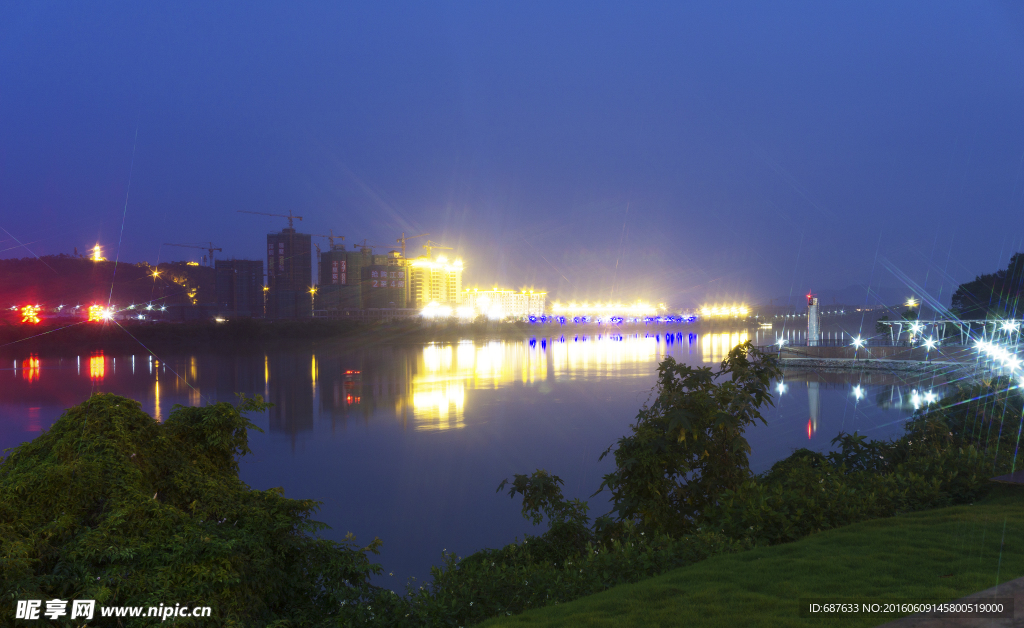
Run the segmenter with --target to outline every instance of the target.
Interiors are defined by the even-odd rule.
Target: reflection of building
[[[702,352],[702,358],[705,363],[719,363],[723,361],[734,347],[747,341],[749,337],[745,331],[741,333],[718,333],[704,334],[701,340]]]
[[[470,307],[479,313],[496,317],[526,317],[532,315],[539,316],[545,313],[546,292],[525,291],[519,292],[511,290],[466,290],[462,295],[461,303]]]
[[[451,305],[459,304],[462,294],[462,278],[463,264],[460,258],[450,262],[445,256],[441,255],[436,261],[426,257],[415,258],[408,261],[409,281],[409,307],[421,308],[432,302]]]
[[[268,282],[268,290],[266,314],[268,318],[300,318],[312,316],[311,249],[311,235],[297,233],[293,228],[287,228],[278,233],[267,234]]]
[[[223,314],[249,317],[264,315],[263,270],[263,262],[251,260],[216,260],[216,288],[217,308]]]

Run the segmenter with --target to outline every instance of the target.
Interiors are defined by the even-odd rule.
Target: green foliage
[[[368,561],[367,552],[377,552],[379,539],[362,549],[349,536],[342,544],[316,538],[313,534],[325,526],[310,519],[318,506],[317,501],[285,499],[280,488],[255,492],[238,479],[237,458],[248,453],[247,429],[257,429],[242,414],[266,408],[261,398],[242,399],[238,406],[219,403],[200,408],[176,407],[163,425],[145,414],[134,400],[101,393],[66,412],[48,432],[12,450],[0,465],[0,592],[0,621],[11,624],[17,599],[95,599],[98,605],[156,606],[168,602],[212,607],[213,619],[203,619],[203,625],[242,626],[305,626],[344,616],[344,602],[357,602],[376,594],[367,579],[381,569]],[[150,625],[144,618],[126,625]]]
[[[1024,294],[1024,254],[1016,253],[1011,256],[1007,268],[994,273],[977,276],[973,281],[962,283],[951,297],[951,309],[960,318],[966,320],[993,319],[1012,318],[1019,315],[1019,305]]]
[[[881,334],[890,335],[890,330],[888,325],[883,324],[883,321],[888,321],[890,320],[888,316],[881,316],[876,320],[875,329],[876,333]]]
[[[725,491],[734,490],[750,477],[748,458],[750,447],[743,435],[747,426],[759,420],[765,422],[760,413],[761,405],[774,403],[768,389],[771,378],[781,374],[775,358],[759,351],[749,341],[730,351],[717,372],[707,367],[694,368],[668,358],[660,365],[655,401],[641,409],[629,435],[620,439],[614,447],[615,470],[605,476],[600,490],[609,489],[617,521],[633,521],[645,529],[679,535],[693,532],[702,517]],[[611,446],[600,458],[609,454]]]

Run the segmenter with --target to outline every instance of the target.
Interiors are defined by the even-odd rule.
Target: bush
[[[155,606],[164,603],[212,607],[213,617],[203,620],[203,625],[244,626],[305,626],[345,617],[346,602],[356,603],[377,595],[367,580],[381,568],[368,560],[367,552],[377,552],[379,539],[360,549],[349,536],[342,544],[315,538],[314,533],[326,526],[310,519],[319,503],[285,498],[280,488],[255,492],[238,479],[236,457],[248,454],[247,429],[257,429],[242,413],[266,408],[261,399],[245,399],[237,406],[221,403],[199,408],[176,407],[163,425],[145,414],[134,400],[100,393],[68,411],[46,433],[10,451],[0,465],[0,592],[0,623],[12,625],[16,599],[94,599],[98,605]],[[152,619],[127,620],[127,625],[151,625]]]

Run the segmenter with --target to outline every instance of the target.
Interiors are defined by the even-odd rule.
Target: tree
[[[958,317],[965,320],[974,320],[998,318],[1014,318],[1020,316],[1021,299],[1024,294],[1024,253],[1015,253],[1010,259],[1007,268],[994,273],[977,276],[973,281],[961,284],[951,297],[951,308]]]
[[[314,533],[326,526],[310,519],[319,502],[284,498],[281,488],[256,492],[239,480],[237,458],[248,453],[247,429],[258,429],[242,413],[266,409],[261,398],[243,399],[237,407],[223,402],[200,408],[177,406],[163,424],[143,413],[136,401],[110,394],[99,394],[68,410],[46,433],[12,450],[0,464],[0,565],[0,623],[12,625],[16,599],[96,600],[96,605],[155,606],[164,603],[212,607],[212,617],[203,620],[203,625],[240,626],[315,626],[333,618],[342,619],[353,602],[374,594],[367,578],[381,569],[368,561],[367,552],[376,553],[380,540],[358,549],[351,536],[341,543],[316,538]],[[144,617],[126,623],[149,626],[153,621]]]
[[[750,447],[743,435],[745,428],[759,420],[764,423],[759,407],[774,404],[769,390],[770,380],[781,374],[775,358],[758,350],[749,341],[732,349],[718,371],[705,367],[694,368],[667,358],[659,367],[655,401],[640,410],[630,435],[620,438],[614,448],[615,470],[605,476],[599,493],[606,488],[611,492],[615,517],[620,521],[630,520],[642,527],[675,535],[692,532],[724,491],[733,490],[750,477],[748,457]],[[610,446],[602,455],[602,459],[613,450]]]

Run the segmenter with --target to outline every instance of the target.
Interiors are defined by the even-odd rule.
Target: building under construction
[[[263,262],[258,260],[215,260],[217,310],[221,315],[239,317],[263,317],[265,307]]]
[[[271,233],[267,235],[267,286],[266,317],[271,319],[312,317],[313,303],[311,235],[296,232],[293,227],[283,229],[280,233]]]

